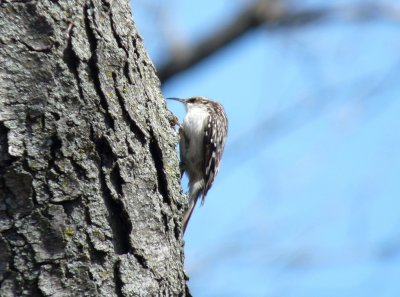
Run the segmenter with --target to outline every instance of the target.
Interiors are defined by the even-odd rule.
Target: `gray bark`
[[[178,161],[175,148],[177,136],[172,127],[173,120],[162,97],[154,68],[143,47],[143,43],[134,26],[128,1],[96,0],[42,1],[0,1],[0,296],[182,296],[186,294],[181,233],[181,216],[185,203],[180,191]]]

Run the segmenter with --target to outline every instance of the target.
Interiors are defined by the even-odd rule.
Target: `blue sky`
[[[164,96],[184,97],[203,95],[217,100],[225,106],[230,121],[228,141],[220,172],[203,206],[196,209],[185,236],[186,269],[190,277],[189,285],[194,296],[206,297],[221,296],[400,296],[400,216],[400,180],[400,136],[400,86],[397,81],[400,74],[400,41],[398,33],[399,23],[378,20],[366,23],[334,21],[324,22],[303,28],[270,32],[264,28],[255,30],[187,72],[171,80],[163,89]],[[151,9],[140,1],[133,1],[134,18],[154,62],[165,60],[166,45],[162,41],[167,32],[182,46],[205,36],[233,17],[247,1],[176,1],[154,1]],[[169,108],[182,119],[184,113],[181,105],[170,103]],[[301,1],[302,5],[314,6],[324,1]],[[329,5],[336,3],[361,3],[356,1],[330,1]]]

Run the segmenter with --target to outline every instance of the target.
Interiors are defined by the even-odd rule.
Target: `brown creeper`
[[[228,121],[222,105],[214,101],[199,96],[186,99],[172,98],[166,98],[181,102],[185,105],[186,113],[182,124],[179,129],[180,135],[180,142],[181,176],[186,170],[189,180],[189,207],[186,211],[183,218],[183,232],[185,232],[187,225],[197,201],[200,196],[202,196],[202,200],[201,204],[203,205],[207,192],[211,187],[215,177],[218,173],[220,162],[223,152],[227,134]]]

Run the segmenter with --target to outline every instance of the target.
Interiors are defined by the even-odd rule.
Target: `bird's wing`
[[[224,125],[216,121],[223,120],[227,121],[225,117],[219,118],[214,119],[208,116],[204,130],[204,178],[205,176],[204,185],[204,189],[202,195],[202,204],[204,203],[205,197],[208,191],[211,187],[214,180],[218,172],[221,158],[224,148],[227,131],[226,129],[218,130],[217,127],[227,127],[226,122]]]

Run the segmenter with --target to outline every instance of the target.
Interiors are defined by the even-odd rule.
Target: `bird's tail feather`
[[[197,197],[196,199],[192,199],[189,203],[189,207],[186,211],[183,218],[183,224],[182,222],[183,228],[183,234],[185,233],[187,226],[192,214],[197,201]]]
[[[189,206],[185,213],[183,217],[183,221],[182,225],[183,230],[183,234],[185,233],[187,226],[192,214],[195,207],[198,199],[202,191],[202,184],[203,184],[200,180],[200,182],[194,184],[190,187],[189,194]]]

